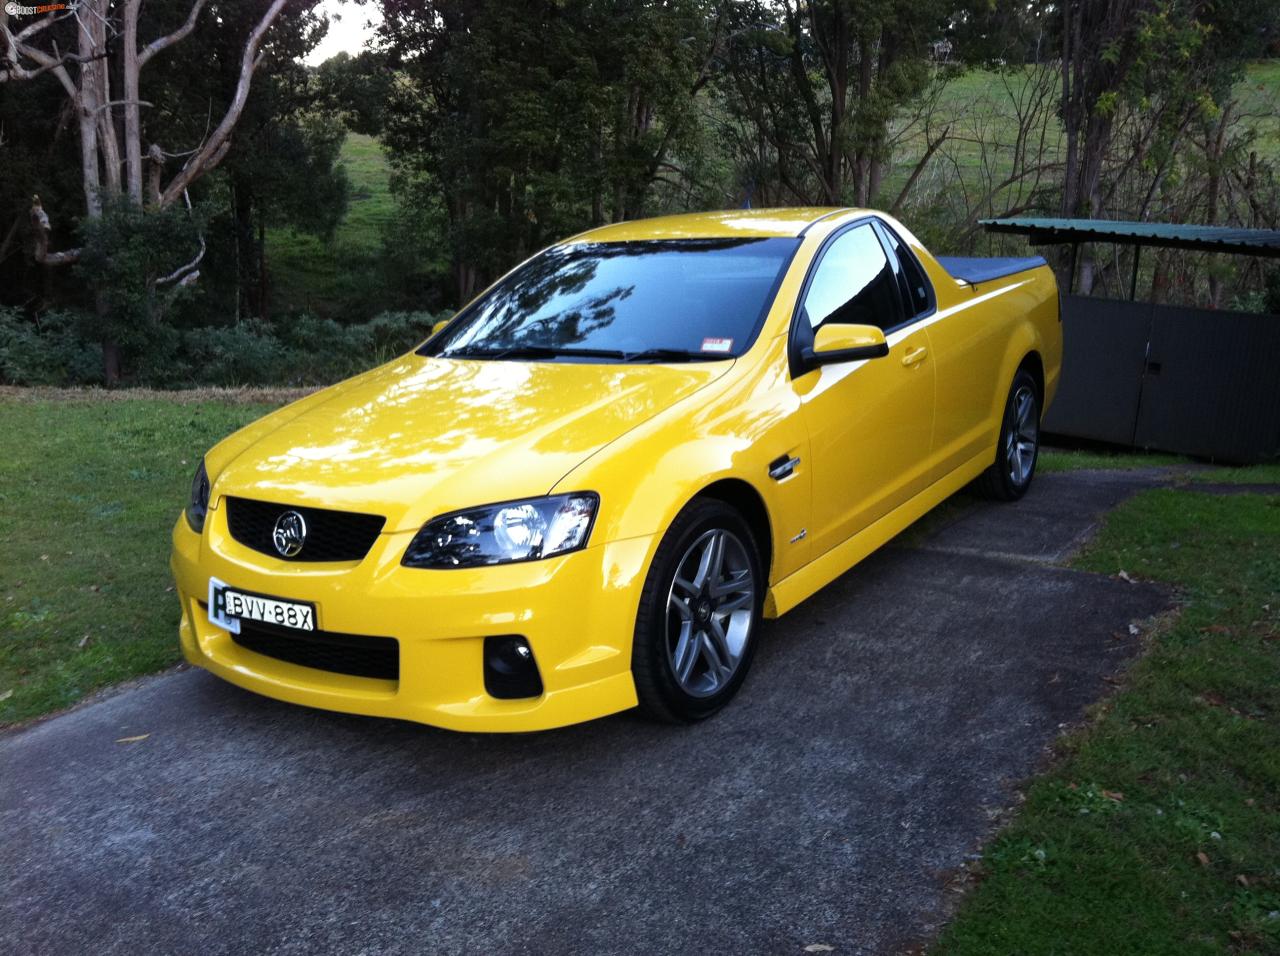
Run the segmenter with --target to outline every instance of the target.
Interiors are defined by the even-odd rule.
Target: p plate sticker
[[[703,339],[701,346],[701,352],[727,353],[732,350],[733,342],[733,338],[717,338],[709,337]]]
[[[214,626],[219,627],[231,634],[240,634],[240,623],[238,619],[227,616],[226,611],[224,590],[228,587],[223,581],[210,576],[209,585],[207,617]]]

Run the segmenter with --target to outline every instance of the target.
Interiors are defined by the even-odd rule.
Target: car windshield
[[[726,359],[741,355],[753,341],[784,270],[800,241],[788,238],[732,238],[569,244],[548,249],[502,280],[423,347],[422,353],[446,357],[562,359],[586,361],[665,361]]]

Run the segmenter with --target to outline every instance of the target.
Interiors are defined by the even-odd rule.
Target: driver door
[[[812,497],[810,539],[814,558],[837,546],[926,487],[934,421],[935,377],[927,329],[906,320],[895,267],[869,220],[840,232],[823,250],[803,293],[802,306],[793,328],[791,346],[794,351],[811,342],[816,329],[833,322],[877,325],[885,331],[890,350],[886,357],[825,365],[799,375],[792,380],[810,438]]]

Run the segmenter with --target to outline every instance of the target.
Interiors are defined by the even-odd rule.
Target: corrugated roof
[[[1224,252],[1257,256],[1280,257],[1280,230],[1246,229],[1202,225],[1058,218],[1010,218],[981,220],[980,224],[989,232],[1026,234],[1034,244],[1070,243],[1095,241]]]

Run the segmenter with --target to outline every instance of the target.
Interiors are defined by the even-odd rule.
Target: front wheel
[[[1040,405],[1039,390],[1035,379],[1024,369],[1020,369],[1016,375],[1007,400],[998,442],[995,462],[977,480],[974,487],[983,496],[997,500],[1012,501],[1021,498],[1030,486],[1038,459],[1040,424]]]
[[[739,689],[749,669],[762,614],[764,579],[759,554],[749,526],[733,508],[716,500],[696,500],[681,512],[663,537],[650,568],[640,602],[633,647],[632,666],[640,707],[650,717],[671,723],[687,723],[709,717],[724,706]]]

